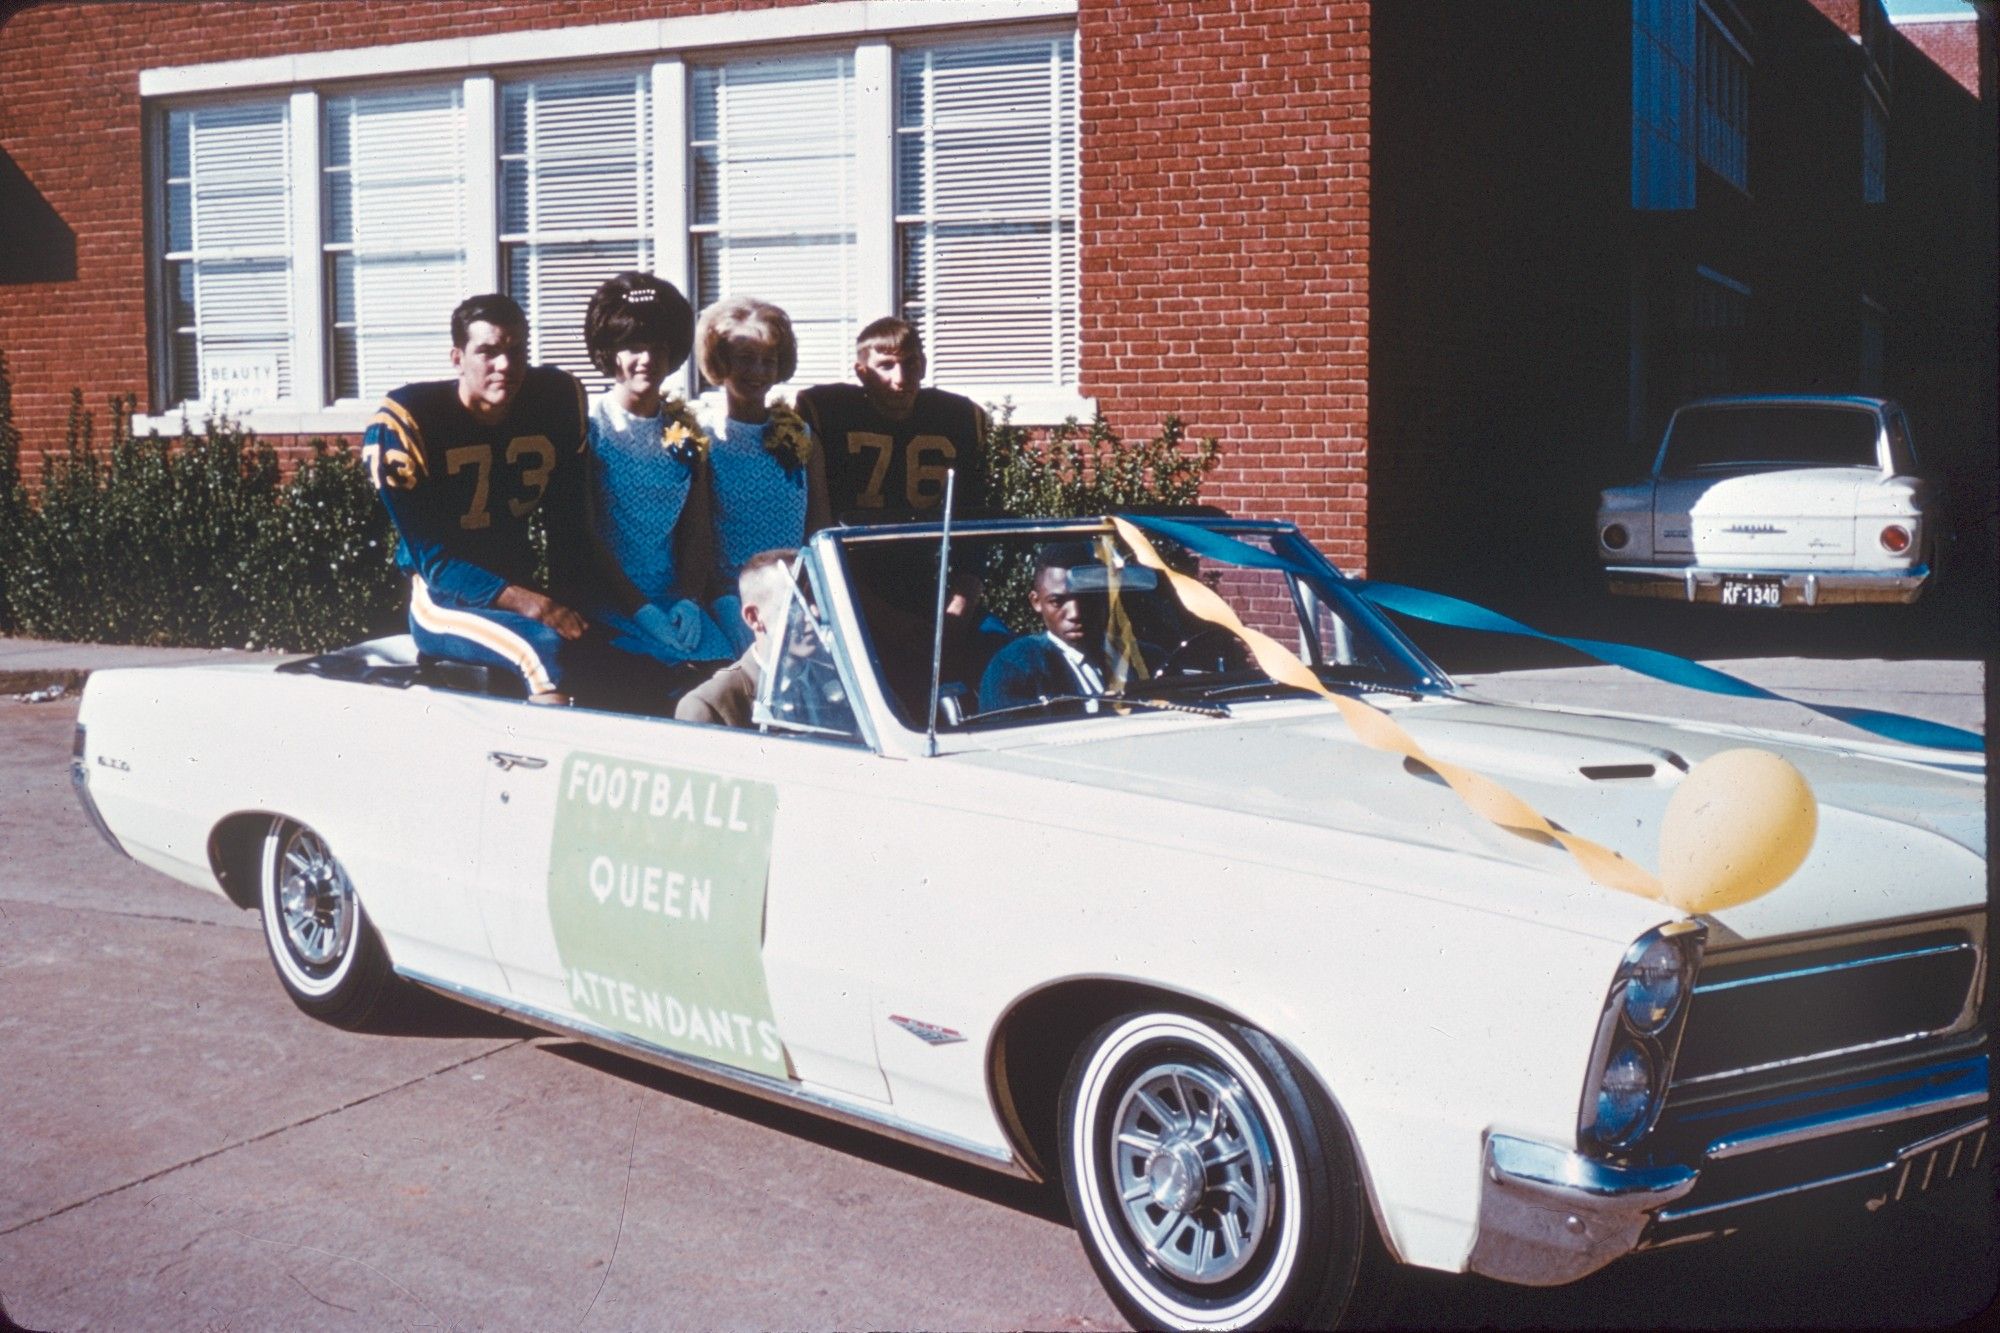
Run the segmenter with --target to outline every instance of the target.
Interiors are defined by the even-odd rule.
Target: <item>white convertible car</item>
[[[1860,397],[1769,395],[1705,399],[1679,408],[1669,423],[1649,479],[1601,492],[1596,529],[1598,552],[1611,593],[1755,608],[1913,602],[1932,584],[1946,543],[1938,488],[1921,474],[1905,412],[1894,401]]]
[[[1794,1203],[1872,1209],[1972,1173],[1988,1141],[1984,769],[1979,757],[1467,699],[1288,524],[1203,518],[1198,525],[1270,557],[1259,567],[1159,542],[1182,581],[1141,562],[1124,529],[1102,520],[965,523],[951,534],[949,568],[984,573],[989,599],[1039,634],[1013,599],[1054,542],[1091,553],[1060,565],[1113,646],[1105,681],[979,710],[981,669],[1007,636],[997,621],[933,623],[939,526],[829,529],[802,553],[789,626],[748,730],[517,701],[484,671],[418,660],[400,638],[283,664],[102,672],[90,678],[75,739],[75,786],[107,838],[136,860],[260,912],[280,983],[306,1012],[354,1026],[410,984],[1019,1176],[1063,1181],[1081,1240],[1112,1297],[1136,1325],[1187,1328],[1333,1325],[1367,1298],[1391,1261],[1545,1286],[1576,1280],[1633,1251],[1737,1230]],[[1817,796],[1817,832],[1795,874],[1765,895],[1699,915],[1594,882],[1564,844],[1482,819],[1438,774],[1472,769],[1546,815],[1550,828],[1651,866],[1667,801],[1705,758],[1749,743],[1789,760]],[[1271,678],[1239,634],[1191,611],[1182,583],[1204,587],[1301,658],[1329,698]],[[1350,724],[1357,716],[1422,748],[1388,750]]]

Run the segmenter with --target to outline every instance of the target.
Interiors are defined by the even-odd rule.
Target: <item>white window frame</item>
[[[439,40],[147,69],[138,78],[151,134],[149,274],[164,273],[165,115],[173,108],[211,105],[245,96],[291,98],[293,401],[244,413],[243,422],[266,435],[355,434],[363,428],[373,403],[331,403],[323,253],[321,127],[325,97],[403,82],[463,79],[469,199],[492,202],[467,211],[466,281],[471,291],[500,290],[498,83],[650,66],[652,74],[654,183],[651,254],[654,271],[688,291],[687,62],[786,55],[819,47],[853,50],[856,58],[860,194],[857,320],[896,310],[896,230],[893,212],[893,66],[895,46],[1074,30],[1079,0],[826,0],[812,4]],[[1008,397],[1020,424],[1050,426],[1069,416],[1087,420],[1097,408],[1073,386],[1021,385],[1017,390],[980,386],[980,396]],[[161,292],[149,336],[154,353],[154,401],[168,402],[166,300]],[[184,411],[175,404],[159,414],[134,417],[135,430],[179,431]],[[439,339],[445,341],[448,311],[438,312]]]
[[[147,117],[149,206],[148,272],[152,290],[150,344],[154,397],[161,402],[172,396],[174,375],[172,344],[180,327],[173,320],[172,268],[177,264],[201,263],[199,246],[189,250],[170,249],[170,123],[172,111],[220,108],[232,105],[269,105],[284,99],[276,90],[262,90],[206,100],[198,105],[161,107]],[[297,327],[309,317],[317,328],[319,306],[300,304],[301,289],[318,285],[310,275],[301,275],[300,255],[307,255],[311,267],[318,257],[301,245],[317,233],[317,222],[309,236],[299,230],[301,218],[309,210],[316,220],[320,206],[319,180],[307,180],[302,161],[316,169],[319,127],[315,103],[304,108],[295,94],[284,111],[287,119],[286,185],[291,233],[286,253],[294,330],[288,347],[291,380],[295,393],[303,375],[317,372],[318,366],[303,344],[310,340],[318,352],[318,339],[301,338]],[[198,422],[208,408],[200,399],[193,399],[175,408],[174,430],[185,417]],[[144,431],[155,419],[134,416],[134,431]],[[251,259],[277,256],[274,250],[268,254],[238,254],[228,258]]]

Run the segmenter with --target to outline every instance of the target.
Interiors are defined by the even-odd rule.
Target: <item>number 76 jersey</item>
[[[903,420],[891,420],[874,409],[859,384],[830,384],[811,387],[799,396],[798,407],[822,442],[825,456],[830,506],[836,517],[879,519],[897,515],[935,511],[942,503],[947,469],[957,469],[959,504],[974,503],[983,472],[984,413],[970,398],[933,388],[920,389],[911,412]]]
[[[578,488],[587,417],[583,388],[571,375],[551,367],[531,367],[504,420],[482,425],[460,402],[456,380],[416,383],[392,390],[370,421],[363,440],[362,460],[401,537],[397,555],[398,568],[421,577],[434,593],[463,606],[487,606],[507,584],[533,585],[536,562],[529,538],[529,517],[549,499],[551,532],[563,532]]]

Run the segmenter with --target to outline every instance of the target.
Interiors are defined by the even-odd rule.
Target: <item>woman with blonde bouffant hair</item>
[[[695,358],[704,377],[722,391],[702,398],[697,411],[708,438],[717,575],[723,588],[732,589],[742,565],[754,553],[772,548],[800,546],[808,535],[831,522],[822,448],[801,416],[785,401],[771,399],[771,389],[792,377],[797,366],[797,344],[788,315],[777,306],[753,298],[737,296],[704,309],[695,329]],[[741,614],[732,591],[714,603],[715,619],[735,637],[743,637]]]

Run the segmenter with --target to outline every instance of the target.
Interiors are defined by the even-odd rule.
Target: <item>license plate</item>
[[[1774,579],[1739,578],[1722,578],[1719,584],[1721,605],[1766,608],[1779,608],[1782,604],[1782,581]]]

